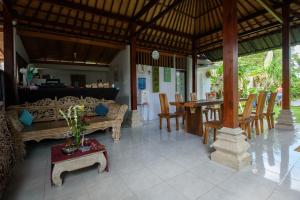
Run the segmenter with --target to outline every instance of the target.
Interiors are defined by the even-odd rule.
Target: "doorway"
[[[178,70],[176,70],[176,93],[178,93],[182,96],[183,100],[186,100],[187,95],[186,86],[186,71]]]
[[[71,83],[72,87],[77,88],[84,88],[86,84],[86,79],[85,75],[71,75]]]

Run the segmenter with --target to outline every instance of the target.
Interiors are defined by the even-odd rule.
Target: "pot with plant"
[[[65,149],[64,147],[63,151],[68,154],[73,152],[77,150],[80,146],[81,145],[81,141],[84,140],[84,133],[86,130],[87,122],[86,124],[84,113],[84,105],[76,105],[74,106],[70,106],[67,110],[66,112],[59,110],[59,112],[64,119],[66,120],[69,130],[66,134],[67,139],[66,140]],[[73,140],[70,139],[73,138]]]

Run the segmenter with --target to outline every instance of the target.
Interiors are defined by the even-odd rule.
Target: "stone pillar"
[[[215,150],[211,155],[212,160],[219,163],[238,170],[250,164],[251,158],[250,154],[247,152],[250,146],[248,142],[246,142],[246,138],[243,134],[243,130],[238,127],[238,101],[239,103],[238,94],[238,51],[237,18],[237,0],[223,0],[223,49],[224,71],[224,110],[223,119],[224,127],[218,131],[217,140],[213,144]]]
[[[250,153],[247,152],[250,146],[248,142],[245,141],[246,137],[243,133],[243,130],[239,128],[228,128],[224,127],[218,131],[218,134],[216,142],[214,142],[213,146],[216,150],[211,154],[211,158],[212,160],[237,170],[239,170],[244,167],[250,165],[251,161],[251,157]]]

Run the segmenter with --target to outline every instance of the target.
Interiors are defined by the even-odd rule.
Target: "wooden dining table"
[[[189,133],[194,134],[199,136],[203,136],[203,120],[202,107],[206,106],[215,105],[220,105],[222,111],[222,108],[224,101],[223,99],[206,100],[204,99],[202,100],[195,101],[177,102],[170,102],[170,105],[178,107],[184,107],[185,109],[185,131]],[[241,98],[240,101],[245,101],[248,99],[246,98]]]

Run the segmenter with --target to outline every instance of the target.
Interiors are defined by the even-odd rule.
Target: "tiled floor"
[[[294,132],[274,130],[251,140],[252,166],[238,172],[210,161],[209,156],[210,147],[202,144],[202,138],[179,131],[177,132],[173,129],[172,133],[167,133],[164,128],[161,132],[158,128],[158,122],[154,121],[142,127],[133,129],[127,128],[122,130],[122,137],[120,143],[114,144],[109,133],[94,134],[90,137],[95,137],[105,144],[108,150],[110,158],[110,173],[97,174],[96,166],[87,169],[63,174],[63,187],[51,187],[50,180],[50,146],[61,141],[48,141],[30,145],[26,159],[18,167],[10,185],[7,199],[34,200],[96,200],[100,199],[107,200],[112,199],[119,200],[146,200],[150,199],[157,200],[185,200],[189,199],[206,200],[283,200],[300,200],[300,153],[293,151],[300,143],[300,125]]]

